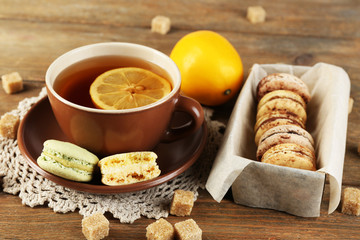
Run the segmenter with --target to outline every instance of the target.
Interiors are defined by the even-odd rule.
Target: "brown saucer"
[[[205,122],[201,128],[195,133],[189,136],[171,143],[160,143],[153,150],[158,156],[157,162],[161,171],[161,175],[154,179],[142,182],[127,185],[115,186],[108,186],[104,185],[100,182],[101,177],[100,173],[96,173],[92,182],[86,183],[70,181],[54,175],[45,171],[39,167],[36,161],[42,150],[44,141],[48,139],[54,139],[67,141],[66,137],[62,132],[55,119],[47,96],[35,104],[28,112],[20,124],[17,137],[19,149],[31,167],[44,177],[56,183],[65,187],[85,192],[103,194],[107,194],[131,192],[147,189],[158,185],[168,181],[179,175],[189,168],[199,157],[205,146],[207,135],[207,128]],[[176,121],[180,122],[181,115],[176,115]]]

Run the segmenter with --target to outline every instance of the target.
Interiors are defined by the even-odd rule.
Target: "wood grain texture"
[[[44,78],[47,68],[54,59],[69,50],[87,44],[110,41],[132,42],[147,45],[168,54],[179,39],[186,34],[195,30],[206,29],[217,31],[229,40],[240,54],[244,63],[245,77],[254,63],[282,63],[311,66],[318,62],[324,62],[340,66],[348,73],[351,80],[351,95],[354,99],[353,112],[349,115],[343,181],[343,187],[351,186],[360,187],[360,156],[356,150],[360,141],[360,33],[360,4],[358,0],[316,0],[295,1],[291,0],[257,1],[256,5],[262,5],[267,12],[266,23],[253,25],[246,20],[246,9],[255,3],[249,0],[215,0],[147,1],[143,0],[129,1],[107,0],[103,1],[87,0],[72,1],[68,0],[35,0],[31,1],[17,0],[0,0],[0,75],[17,70],[24,78],[25,88],[21,93],[7,95],[0,87],[0,116],[17,107],[19,101],[25,98],[37,95],[44,85]],[[221,203],[216,203],[205,190],[201,190],[191,216],[203,230],[203,239],[359,239],[360,233],[359,227],[360,218],[341,214],[340,207],[331,215],[327,214],[330,185],[326,184],[320,218],[302,218],[272,210],[251,208],[235,204],[232,200],[230,192]],[[22,205],[20,198],[0,191],[0,239],[84,239],[81,230],[81,215],[77,212],[64,214],[56,213],[46,206],[32,208]],[[145,239],[146,226],[156,220],[142,218],[131,224],[120,224],[118,220],[107,214],[111,227],[109,239]],[[155,34],[150,31],[151,19],[158,14],[170,17],[172,24],[171,31],[166,35]],[[214,109],[214,118],[227,122],[236,99]],[[173,224],[186,218],[170,216],[167,220]]]
[[[129,41],[144,44],[159,49],[168,54],[177,41],[185,34],[191,31],[199,29],[209,29],[222,32],[236,48],[240,52],[246,67],[250,67],[252,63],[273,63],[280,62],[305,65],[311,65],[320,61],[336,64],[347,62],[344,68],[348,71],[355,71],[358,77],[359,73],[356,69],[356,57],[360,49],[359,41],[352,40],[360,37],[356,26],[360,23],[359,18],[356,14],[360,9],[356,1],[337,4],[321,1],[310,1],[306,3],[282,2],[278,5],[264,2],[262,4],[267,11],[268,17],[266,23],[255,25],[249,23],[245,18],[247,7],[251,5],[251,1],[189,1],[161,1],[154,3],[138,1],[131,2],[123,1],[92,2],[86,1],[33,1],[29,4],[24,4],[20,11],[14,1],[8,0],[3,2],[0,12],[0,19],[2,26],[0,37],[2,41],[1,61],[4,71],[11,71],[22,66],[25,78],[31,80],[42,80],[47,67],[55,57],[73,48],[87,44],[105,41]],[[166,36],[150,33],[150,23],[152,18],[159,14],[165,14],[172,19],[172,31]],[[15,51],[22,52],[21,57],[10,54]]]

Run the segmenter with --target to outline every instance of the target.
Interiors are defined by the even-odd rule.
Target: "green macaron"
[[[37,160],[38,165],[43,169],[53,174],[66,179],[76,181],[82,182],[86,182],[91,181],[95,167],[96,167],[99,160],[97,156],[87,150],[72,143],[55,140],[46,140],[43,145],[43,149],[41,154]]]

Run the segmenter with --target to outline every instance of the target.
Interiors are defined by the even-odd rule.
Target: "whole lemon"
[[[195,99],[202,104],[210,106],[220,105],[231,99],[240,89],[243,81],[243,67],[241,59],[238,53],[229,41],[219,34],[215,32],[206,30],[201,30],[187,34],[177,42],[172,51],[170,57],[177,65],[180,71],[182,79],[181,89],[184,94]]]

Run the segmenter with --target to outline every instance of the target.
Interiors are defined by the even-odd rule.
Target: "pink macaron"
[[[311,100],[311,95],[307,86],[301,79],[293,75],[285,73],[275,73],[262,78],[257,87],[257,97],[258,101],[266,94],[272,91],[279,90],[287,90],[292,91],[300,95],[307,104]]]
[[[314,152],[314,141],[310,133],[309,133],[304,129],[298,126],[294,125],[279,125],[268,130],[261,136],[258,147],[256,155],[258,161],[260,161],[265,152],[272,147],[279,144],[288,143],[292,143],[297,144],[308,149],[312,152]]]

